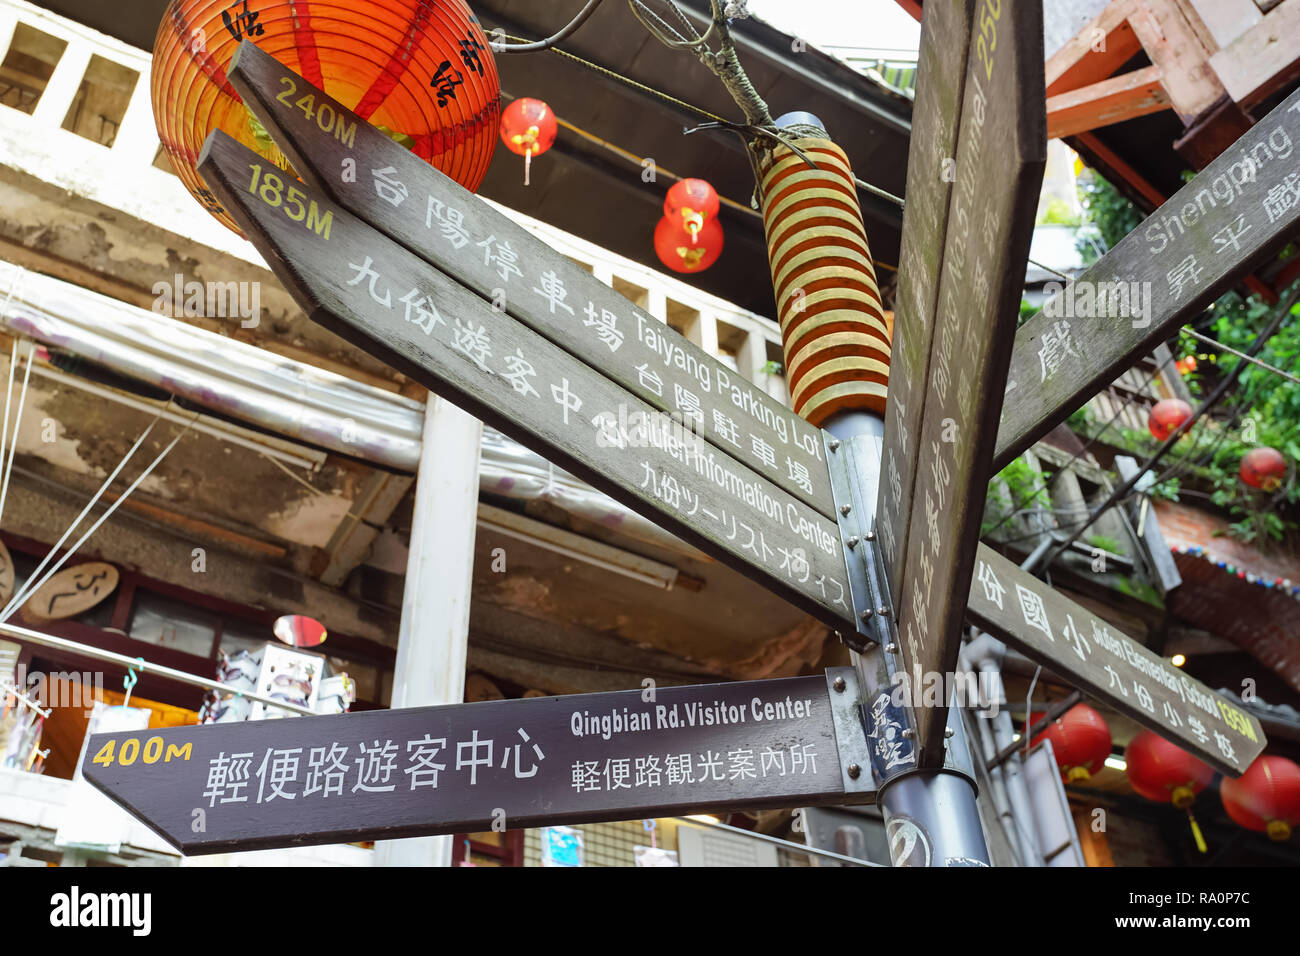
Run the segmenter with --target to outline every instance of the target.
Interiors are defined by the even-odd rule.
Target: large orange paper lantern
[[[151,86],[154,113],[160,139],[181,181],[206,208],[235,232],[240,231],[194,169],[198,154],[211,129],[219,128],[284,169],[288,163],[227,80],[227,68],[241,41],[246,39],[472,191],[479,188],[494,151],[500,112],[498,74],[482,27],[462,0],[173,0],[165,12],[155,42]],[[278,99],[345,138],[346,124],[318,106],[306,91],[284,87]]]

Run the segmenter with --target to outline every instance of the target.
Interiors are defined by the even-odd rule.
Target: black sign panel
[[[951,673],[955,666],[999,415],[1046,154],[1041,4],[1014,6],[994,0],[983,0],[975,6],[951,200],[934,325],[919,428],[911,437],[918,460],[908,524],[902,533],[904,560],[901,583],[893,598],[904,667],[918,686],[931,675]],[[921,766],[938,766],[943,762],[946,707],[917,708],[915,716]],[[895,475],[888,473],[880,483],[888,498]]]
[[[336,203],[603,374],[656,409],[679,417],[719,450],[828,517],[835,517],[821,432],[738,374],[612,289],[246,40],[228,71],[232,83],[305,180]]]
[[[639,690],[97,735],[90,740],[82,770],[89,781],[187,855],[193,854],[648,817],[724,807],[739,809],[871,801],[871,792],[845,790],[844,765],[865,759],[865,740],[839,742],[826,679],[814,677],[658,689],[650,702]]]
[[[1167,339],[1173,330],[1206,306],[1300,231],[1300,91],[1296,92],[1262,119],[1082,275],[1061,290],[1017,332],[993,467],[999,470],[1134,363],[1135,358]]]
[[[677,420],[655,409],[324,198],[306,188],[220,131],[213,131],[199,160],[200,172],[311,318],[617,499],[635,511],[716,556],[838,629],[852,622],[844,553],[836,524],[741,463],[719,451]],[[526,285],[559,312],[571,309],[546,275]]]
[[[969,615],[978,625],[1032,659],[1071,679],[1082,689],[1232,777],[1241,775],[1265,747],[1266,739],[1258,720],[1237,703],[1214,691],[982,544],[969,597]]]

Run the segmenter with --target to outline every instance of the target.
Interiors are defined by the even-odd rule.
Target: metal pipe
[[[681,822],[691,824],[701,827],[719,829],[784,847],[792,852],[804,853],[823,857],[852,865],[868,867],[884,867],[882,864],[846,856],[818,848],[799,844],[772,836],[731,826],[720,822],[713,823],[681,816],[671,818]]]
[[[321,716],[312,710],[272,699],[251,691],[243,691],[213,680],[202,678],[192,674],[80,643],[0,621],[0,633],[25,642],[65,651],[178,682],[243,697],[274,707],[305,716]]]
[[[32,370],[37,375],[86,392],[90,394],[140,411],[156,413],[162,408],[161,417],[168,421],[183,424],[190,420],[181,414],[165,410],[169,403],[157,402],[133,397],[125,393],[95,384],[86,379],[65,373],[56,368],[48,368],[38,365]],[[298,455],[280,449],[271,444],[261,443],[234,433],[230,426],[221,427],[224,423],[214,419],[214,424],[196,420],[191,426],[193,430],[305,469],[312,472],[318,471],[327,458],[325,453],[303,448],[305,455]]]
[[[1022,866],[1044,866],[1043,856],[1035,833],[1030,825],[1034,817],[1026,783],[1022,775],[1019,760],[1008,760],[997,766],[1002,773],[1012,812],[1013,836],[1021,848]],[[990,635],[982,632],[966,646],[969,657],[983,675],[987,675],[989,685],[997,685],[1002,707],[988,722],[996,753],[1010,745],[1015,750],[1014,730],[1002,690],[1000,659],[1005,650],[1005,645]]]

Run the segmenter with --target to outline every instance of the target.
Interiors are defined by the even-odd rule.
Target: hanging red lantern
[[[1197,367],[1197,361],[1195,355],[1189,355],[1176,361],[1175,366],[1178,372],[1184,376],[1196,371]]]
[[[1220,788],[1221,798],[1228,815],[1241,826],[1251,830],[1267,833],[1271,840],[1279,841],[1288,840],[1293,827],[1300,823],[1300,766],[1288,759],[1278,756],[1260,755],[1238,779],[1223,778]]]
[[[695,273],[700,272],[712,265],[722,252],[724,240],[722,227],[717,219],[708,219],[695,237],[678,221],[664,216],[655,229],[654,242],[656,252],[661,261],[672,270],[681,273]]]
[[[1258,447],[1243,455],[1239,470],[1239,475],[1245,484],[1271,493],[1276,491],[1285,479],[1287,471],[1287,463],[1285,457],[1276,449],[1269,447]]]
[[[1125,757],[1130,784],[1139,795],[1158,803],[1170,803],[1175,807],[1186,811],[1198,849],[1203,853],[1207,849],[1199,828],[1191,812],[1191,806],[1196,795],[1213,779],[1214,771],[1207,764],[1151,731],[1144,730],[1135,736],[1126,748]]]
[[[1151,434],[1159,441],[1165,441],[1179,427],[1189,420],[1193,414],[1193,409],[1186,401],[1171,398],[1162,400],[1154,406],[1149,414],[1148,427]]]
[[[716,219],[720,206],[718,195],[712,186],[705,180],[689,178],[680,180],[669,189],[664,202],[664,211],[667,218],[681,223],[690,235],[693,245],[706,224]]]
[[[503,111],[500,126],[500,134],[503,141],[512,152],[525,157],[524,185],[529,185],[531,160],[533,156],[541,155],[553,145],[558,132],[557,117],[546,102],[536,99],[524,97],[513,100]]]
[[[1068,784],[1087,780],[1100,771],[1111,751],[1112,737],[1108,726],[1098,711],[1080,702],[1050,723],[1047,728],[1031,740],[1032,745],[1046,738],[1051,741],[1054,755],[1064,782]],[[1031,726],[1041,718],[1040,714],[1031,716]]]
[[[314,0],[309,4],[287,0],[173,0],[164,13],[154,47],[151,92],[157,130],[172,166],[188,190],[216,217],[235,232],[240,231],[194,169],[198,154],[210,131],[217,127],[286,170],[288,161],[246,107],[227,79],[227,68],[241,41],[245,38],[471,191],[478,189],[491,161],[500,109],[498,76],[485,34],[463,0]],[[281,100],[344,136],[344,123],[327,104],[321,108],[306,91],[284,88]]]

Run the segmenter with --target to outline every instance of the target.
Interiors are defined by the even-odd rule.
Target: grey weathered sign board
[[[94,735],[87,748],[82,772],[89,781],[187,855],[659,816],[726,807],[738,809],[871,802],[870,774],[850,778],[848,766],[865,761],[866,741],[853,719],[853,671],[844,667],[822,676],[657,689],[651,702],[638,690]],[[847,679],[844,691],[832,690],[833,675]]]
[[[754,470],[718,450],[677,419],[657,411],[607,377],[458,284],[446,275],[219,131],[212,132],[200,157],[199,170],[310,318],[616,498],[635,511],[726,561],[835,628],[853,626],[845,557],[837,525]],[[523,293],[555,297],[545,275],[519,278]]]
[[[229,68],[229,79],[306,182],[336,203],[609,378],[656,409],[682,418],[712,445],[829,518],[834,516],[821,431],[803,420],[743,375],[728,367],[405,148],[246,40]]]
[[[899,532],[904,564],[893,599],[903,665],[918,685],[929,674],[949,674],[955,669],[987,484],[1046,153],[1046,132],[1041,5],[1034,3],[1014,7],[999,0],[983,0],[974,7],[950,202],[928,365],[920,392],[909,400],[920,405],[920,421],[910,434],[899,428],[900,444],[913,443],[916,468],[907,523]],[[943,763],[947,707],[918,707],[915,713],[920,766],[937,766]],[[880,487],[892,502],[894,477],[888,462]],[[886,426],[898,423],[890,412]]]
[[[995,470],[1003,467],[1134,363],[1135,357],[1155,347],[1296,234],[1300,224],[1300,91],[1296,91],[1254,126],[1076,280],[1068,284],[1016,333],[994,463]]]
[[[1267,740],[1257,719],[1237,703],[1216,692],[985,546],[979,545],[976,572],[969,596],[969,616],[981,627],[1034,660],[1075,682],[1079,689],[1106,703],[1232,777],[1240,776],[1263,749]]]

